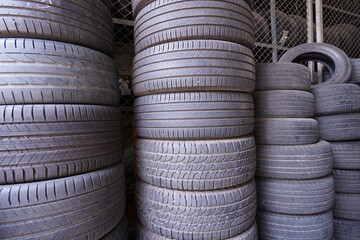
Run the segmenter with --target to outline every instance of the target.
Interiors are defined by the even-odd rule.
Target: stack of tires
[[[102,239],[125,239],[126,223],[124,218],[125,204],[125,194],[124,171],[121,161],[121,116],[118,108],[119,94],[117,72],[113,61],[109,56],[112,52],[112,19],[106,7],[98,0],[83,0],[51,1],[35,0],[31,1],[8,0],[1,2],[0,11],[2,18],[0,29],[1,36],[0,43],[0,139],[0,239]]]
[[[137,185],[137,207],[139,219],[137,239],[235,239],[252,240],[257,238],[257,231],[255,223],[256,207],[256,195],[254,178],[255,170],[255,141],[251,135],[254,125],[254,106],[251,94],[255,88],[255,65],[252,49],[254,42],[253,22],[250,5],[251,1],[237,0],[196,0],[192,1],[174,0],[133,1],[133,9],[135,17],[135,46],[136,54],[133,67],[133,91],[137,98],[134,105],[135,130],[138,136],[136,147],[136,157],[138,178]]]
[[[319,141],[319,132],[317,120],[312,119],[315,110],[314,97],[310,92],[311,88],[310,72],[308,68],[302,65],[294,63],[271,63],[257,65],[256,69],[257,79],[255,97],[255,112],[256,116],[255,131],[255,136],[257,147],[257,164],[256,179],[258,198],[258,210],[257,221],[259,228],[259,239],[332,239],[333,231],[333,217],[331,209],[334,202],[335,193],[334,180],[331,174],[333,165],[331,145],[324,141]]]

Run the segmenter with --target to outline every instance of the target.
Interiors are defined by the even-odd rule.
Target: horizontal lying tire
[[[257,220],[259,232],[259,239],[266,239],[289,240],[308,239],[306,240],[332,239],[333,235],[333,218],[332,211],[328,211],[324,213],[311,215],[286,215],[268,212],[259,210],[261,211],[258,211]]]
[[[257,118],[255,124],[255,129],[254,133],[257,144],[262,145],[300,145],[313,144],[317,142],[319,138],[318,128],[318,124],[314,119],[300,118]]]
[[[251,50],[238,44],[228,42],[207,40],[194,40],[190,41],[182,41],[163,44],[144,50],[135,56],[133,67],[133,91],[136,96],[141,96],[159,93],[212,90],[229,91],[253,92],[255,88],[255,67],[254,58]]]
[[[351,59],[352,67],[352,73],[351,77],[349,81],[349,83],[360,84],[360,59],[353,59],[352,61]]]
[[[139,219],[145,227],[155,233],[164,237],[184,240],[187,239],[211,239],[215,240],[231,238],[244,232],[252,226],[255,220],[256,208],[256,202],[255,181],[237,187],[219,190],[205,191],[183,191],[171,190],[150,185],[138,180],[137,185],[137,206]]]
[[[136,160],[138,177],[144,181],[150,184],[170,189],[187,190],[207,190],[220,189],[239,185],[249,181],[254,177],[256,165],[255,145],[255,141],[253,137],[246,137],[244,138],[236,138],[224,140],[194,141],[164,141],[158,140],[138,139],[136,145]]]
[[[128,224],[126,215],[124,214],[123,218],[122,219],[118,225],[106,235],[102,238],[100,239],[103,240],[128,240],[128,236],[127,232]]]
[[[356,193],[360,194],[360,170],[355,171],[343,170],[334,170],[332,171],[335,182],[336,192],[345,193]]]
[[[160,94],[141,97],[136,99],[134,105],[134,114],[135,128],[137,135],[144,138],[176,140],[217,139],[243,136],[249,134],[253,131],[254,121],[254,106],[251,94],[232,92],[187,92],[185,93],[178,93]]]
[[[112,55],[112,45],[113,39],[112,20],[111,15],[107,8],[99,0],[72,0],[54,1],[34,0],[30,1],[24,0],[8,0],[2,2],[0,8],[1,19],[0,24],[0,32],[2,38],[29,38],[44,39],[71,43],[91,48]]]
[[[32,39],[0,39],[0,53],[2,56],[0,60],[1,67],[0,72],[2,76],[0,80],[0,105],[23,104],[87,104],[118,105],[119,101],[119,92],[117,71],[113,60],[109,57],[99,52],[87,48],[65,43],[44,40]]]
[[[121,160],[122,156],[121,135],[121,112],[119,108],[85,105],[11,105],[7,106],[0,106],[0,138],[2,143],[0,147],[0,184],[7,184],[38,181],[84,173],[109,166]]]
[[[290,90],[311,91],[311,78],[310,69],[303,65],[295,63],[264,63],[256,65],[256,91],[277,90]]]
[[[320,141],[319,143],[308,145],[281,146],[269,145],[258,145],[256,150],[257,154],[257,164],[256,175],[260,177],[287,179],[311,179],[323,177],[329,175],[333,169],[332,149],[330,144],[324,141]]]
[[[332,176],[327,176],[327,177],[311,180],[289,180],[266,178],[257,178],[256,180],[258,201],[258,208],[264,210],[278,213],[303,215],[320,213],[331,209],[334,203],[335,189],[334,180]]]
[[[360,221],[360,204],[359,206],[360,198],[360,194],[337,193],[335,197],[335,203],[333,208],[334,216],[334,217],[343,219],[354,220]]]
[[[164,43],[182,40],[207,39],[228,41],[240,44],[252,49],[254,44],[254,29],[252,11],[250,6],[244,0],[214,0],[210,1],[198,0],[189,1],[169,0],[156,0],[145,7],[137,16],[135,22],[134,34],[135,40],[135,54],[147,48]]]
[[[291,90],[270,90],[268,91],[261,91],[255,92],[254,96],[255,106],[255,115],[258,117],[265,117],[302,118],[313,117],[315,111],[314,102],[315,102],[314,97],[311,93],[303,91]]]
[[[334,238],[338,240],[339,240],[360,239],[360,221],[354,221],[337,218],[334,218]]]
[[[319,62],[323,64],[329,69],[332,76],[328,81],[312,86],[314,87],[320,87],[328,85],[335,84],[346,83],[350,79],[352,70],[352,66],[349,58],[343,51],[336,47],[328,44],[311,43],[307,43],[295,47],[286,52],[279,60],[281,62],[293,62],[300,63],[306,61],[315,61]]]
[[[10,185],[2,185],[0,188],[0,200],[1,204],[0,219],[0,238],[3,239],[75,239],[98,239],[105,235],[118,224],[122,217],[125,209],[125,180],[123,166],[120,164],[115,166],[97,171],[65,178],[31,183]]]
[[[353,141],[360,140],[360,112],[358,113],[353,113],[333,115],[316,117],[317,122],[318,120],[319,128],[320,138],[327,141]]]
[[[334,85],[330,85],[319,88],[313,89],[313,93],[315,98],[315,104],[316,112],[315,114],[319,116],[324,115],[338,114],[345,113],[360,112],[360,86],[353,84],[338,84]]]
[[[335,169],[356,170],[360,170],[360,163],[359,159],[360,153],[360,141],[356,141],[352,142],[333,142],[331,143],[333,152],[334,166]]]

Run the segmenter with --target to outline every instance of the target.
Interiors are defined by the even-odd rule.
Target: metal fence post
[[[277,62],[278,61],[277,42],[277,38],[276,19],[276,5],[275,0],[270,0],[270,10],[271,26],[272,48],[272,58],[273,62]]]

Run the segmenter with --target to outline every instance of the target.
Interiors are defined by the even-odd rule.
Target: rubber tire
[[[327,141],[353,141],[360,140],[360,113],[349,113],[347,114],[342,114],[316,117],[317,122],[318,121],[320,133],[320,138]]]
[[[21,0],[7,0],[1,2],[0,11],[1,16],[0,27],[1,38],[31,38],[51,40],[62,42],[66,42],[86,47],[97,50],[112,56],[113,52],[112,46],[113,42],[112,17],[106,6],[102,4],[99,0],[89,0],[85,1],[73,0],[55,0],[50,1],[36,0],[31,1]]]
[[[69,176],[84,173],[112,165],[121,160],[122,156],[121,137],[121,112],[119,108],[85,105],[9,105],[0,107],[0,137],[2,143],[0,147],[0,184],[8,184],[38,181]]]
[[[330,71],[332,76],[328,81],[318,84],[311,86],[314,88],[335,84],[346,83],[350,79],[352,70],[352,66],[349,58],[343,51],[336,47],[328,44],[318,43],[307,43],[295,47],[289,50],[280,58],[279,62],[295,62],[300,63],[306,61],[316,61],[321,63],[327,67]]]
[[[258,13],[254,11],[252,12],[254,20],[255,41],[256,42],[266,43],[270,43],[271,41],[271,33],[269,24],[267,22],[263,16]]]
[[[335,169],[354,170],[360,170],[360,163],[359,159],[360,153],[360,141],[356,141],[358,142],[333,142],[331,143],[333,151],[334,167]]]
[[[351,79],[350,77],[349,83],[360,84],[360,59],[353,59],[352,61],[351,59],[352,67],[352,72]]]
[[[360,204],[359,206],[360,198],[360,194],[337,193],[335,197],[335,203],[333,209],[334,217],[343,219],[360,221]]]
[[[124,215],[122,219],[118,225],[106,235],[102,238],[100,239],[103,240],[128,240],[128,232],[127,234],[128,225],[127,218],[125,214]]]
[[[324,141],[320,141],[319,143],[308,145],[282,146],[268,145],[258,145],[256,150],[257,154],[257,163],[256,176],[262,177],[284,179],[313,179],[328,176],[331,172],[333,167],[332,148],[330,144]]]
[[[295,46],[307,43],[308,42],[308,38],[307,33],[308,32],[307,25],[307,19],[297,15],[291,15],[287,16],[289,17],[295,21],[296,23],[296,27],[292,30],[297,32],[295,35],[299,37],[297,39],[293,39],[293,46]],[[316,27],[314,23],[313,25],[314,33],[316,33]]]
[[[133,67],[133,91],[135,96],[141,96],[153,94],[175,92],[202,91],[236,91],[252,93],[255,88],[255,64],[253,54],[251,50],[238,44],[228,42],[207,40],[195,40],[191,41],[183,41],[163,44],[153,47],[141,52],[135,56]]]
[[[346,113],[360,112],[360,86],[353,84],[337,84],[335,85],[330,85],[319,88],[312,89],[315,99],[316,116],[337,114]]]
[[[259,210],[257,216],[257,220],[259,232],[259,239],[294,240],[304,239],[309,240],[329,240],[333,239],[333,218],[332,211],[328,211],[324,213],[313,215],[286,215],[268,212]]]
[[[302,145],[313,144],[317,142],[319,138],[318,127],[318,123],[314,119],[304,118],[257,118],[255,122],[255,129],[254,134],[257,144],[262,145]]]
[[[359,239],[360,239],[360,221],[354,221],[337,218],[334,218],[334,239],[339,240]]]
[[[332,171],[335,182],[336,192],[343,193],[349,193],[360,194],[360,171],[338,170],[333,169],[335,170]]]
[[[330,175],[323,178],[308,180],[289,180],[266,178],[256,178],[258,204],[258,208],[267,211],[285,214],[305,215],[322,213],[331,209],[334,204],[335,190],[334,178]]]
[[[190,93],[174,93],[153,95],[136,98],[133,110],[134,114],[135,128],[137,135],[144,138],[172,140],[200,140],[204,139],[209,140],[244,136],[249,134],[253,131],[254,123],[254,108],[252,96],[246,93],[228,92],[194,92]]]
[[[310,69],[303,65],[295,63],[278,63],[268,63],[256,64],[256,91],[277,90],[290,90],[311,91],[311,78]]]
[[[187,1],[169,0],[156,0],[145,7],[137,16],[135,22],[134,34],[135,38],[135,54],[147,48],[161,44],[182,40],[194,40],[199,39],[220,40],[237,43],[249,48],[253,49],[255,38],[252,11],[250,6],[244,0],[214,0],[210,1],[198,0]]]
[[[185,191],[171,190],[150,185],[140,181],[137,182],[136,199],[139,219],[146,228],[157,234],[168,238],[172,238],[181,240],[192,239],[211,239],[216,240],[230,238],[240,234],[244,232],[252,226],[255,220],[256,210],[256,192],[254,179],[248,183],[237,187],[219,190],[205,191]]]
[[[249,181],[254,177],[256,166],[256,156],[255,141],[253,137],[246,137],[223,140],[193,141],[167,141],[143,139],[138,139],[136,143],[136,166],[138,177],[149,184],[170,189],[185,190],[211,190],[227,188],[239,185]]]
[[[254,96],[255,106],[255,116],[259,117],[300,118],[308,118],[313,117],[315,110],[314,106],[315,102],[314,96],[309,92],[293,90],[271,90],[267,91],[261,91],[255,92]],[[360,100],[360,94],[359,97]]]
[[[0,105],[23,104],[86,104],[115,105],[119,105],[119,87],[118,76],[115,64],[111,58],[99,52],[86,48],[70,44],[51,41],[32,39],[19,39],[0,39],[0,56],[0,74],[4,75],[0,78]]]
[[[121,219],[125,210],[125,179],[123,165],[121,164],[97,171],[71,177],[31,183],[10,185],[2,185],[0,188],[0,200],[2,209],[0,212],[0,239],[6,239],[14,238],[21,239],[29,238],[38,239],[99,239],[116,226]]]

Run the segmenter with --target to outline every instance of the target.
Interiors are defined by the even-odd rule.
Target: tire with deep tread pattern
[[[360,239],[360,221],[355,221],[342,219],[338,218],[334,218],[334,239],[339,240]]]
[[[126,215],[124,213],[124,215],[122,219],[118,225],[106,235],[102,238],[100,239],[103,240],[128,240],[128,236],[127,232],[128,224]]]
[[[360,203],[359,205],[360,199],[360,194],[337,193],[336,193],[334,208],[333,206],[334,217],[344,219],[360,221]]]
[[[345,170],[338,170],[334,169],[332,172],[333,178],[334,176],[336,192],[345,193],[349,193],[360,194],[360,170],[355,171]]]
[[[331,142],[333,152],[334,166],[335,169],[354,170],[360,170],[360,162],[359,158],[360,154],[360,141],[355,141],[353,142]]]

